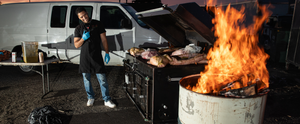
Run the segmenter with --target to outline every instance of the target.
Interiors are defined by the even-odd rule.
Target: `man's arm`
[[[74,46],[77,48],[81,47],[84,42],[84,39],[83,39],[79,37],[74,37]]]
[[[104,49],[106,53],[109,53],[108,45],[105,31],[104,33],[101,33],[100,36]]]

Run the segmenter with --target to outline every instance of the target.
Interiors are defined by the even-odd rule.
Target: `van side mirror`
[[[132,29],[132,24],[131,20],[126,18],[127,19],[122,19],[121,22],[121,27],[127,29]]]

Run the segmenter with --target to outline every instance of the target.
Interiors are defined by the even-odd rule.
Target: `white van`
[[[76,26],[81,23],[76,14],[75,13],[76,7],[84,7],[87,11],[90,17],[93,19],[102,21],[105,27],[111,59],[108,65],[115,66],[122,66],[126,51],[132,47],[163,47],[167,46],[167,41],[137,18],[136,11],[131,6],[122,3],[106,2],[32,2],[30,3],[21,3],[5,4],[0,6],[0,50],[7,50],[12,52],[16,52],[20,56],[22,51],[21,46],[21,41],[35,41],[39,42],[39,49],[47,54],[48,57],[53,56],[57,57],[62,61],[70,62],[75,64],[79,64],[79,59],[80,49],[75,49],[73,41],[73,34]],[[24,71],[30,71],[30,67],[23,68]]]

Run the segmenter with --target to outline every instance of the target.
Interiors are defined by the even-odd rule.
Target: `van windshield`
[[[138,16],[134,13],[136,13],[136,10],[130,6],[125,4],[122,4],[122,5],[127,11],[127,12],[131,13],[130,14],[136,21],[139,25],[145,28],[149,28],[146,24],[139,19],[138,20]]]

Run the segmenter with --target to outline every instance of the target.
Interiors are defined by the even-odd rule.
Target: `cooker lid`
[[[180,4],[168,7],[165,7],[149,10],[136,13],[142,21],[163,37],[168,41],[172,43],[173,46],[183,47],[191,43],[197,44],[199,42],[205,42],[211,45],[214,43],[215,39],[212,31],[211,30],[213,27],[212,21],[212,17],[207,13],[203,7],[201,8],[198,4],[193,2],[194,3],[190,3]]]

